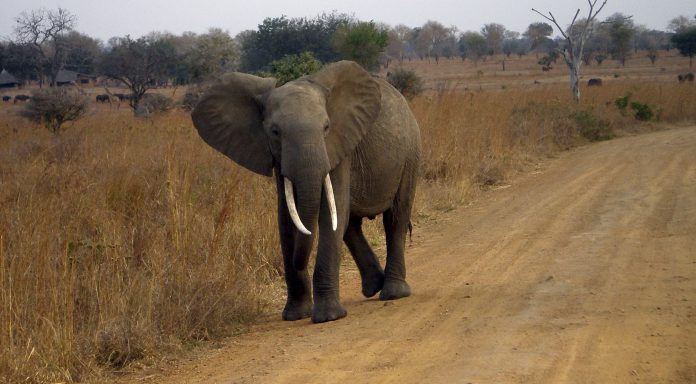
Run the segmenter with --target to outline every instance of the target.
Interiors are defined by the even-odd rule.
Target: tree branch
[[[543,14],[537,10],[533,8],[531,10],[537,13],[546,19],[550,21],[555,24],[559,31],[566,40],[570,39],[569,38],[564,31],[560,26],[551,12],[549,12],[550,17],[547,16]]]

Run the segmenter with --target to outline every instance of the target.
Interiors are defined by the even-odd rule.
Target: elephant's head
[[[271,176],[274,166],[278,166],[284,181],[286,201],[293,221],[300,232],[309,236],[317,221],[323,188],[332,210],[333,226],[336,230],[336,217],[328,172],[351,154],[379,115],[381,94],[378,83],[356,63],[344,61],[329,65],[318,73],[275,87],[275,80],[239,73],[228,74],[202,97],[192,114],[193,122],[204,141],[242,166],[261,175]]]

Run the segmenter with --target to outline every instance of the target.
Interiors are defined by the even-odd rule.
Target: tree
[[[307,75],[317,72],[321,68],[323,64],[313,56],[312,52],[304,52],[299,55],[288,55],[281,59],[273,61],[271,64],[271,75],[277,79],[277,86],[281,85],[301,77]]]
[[[398,59],[402,63],[404,59],[413,49],[410,40],[412,33],[412,29],[404,24],[397,25],[388,32],[389,36],[389,43],[386,49],[387,54]]]
[[[677,33],[681,32],[692,27],[696,27],[696,21],[689,18],[683,15],[681,15],[671,19],[667,27],[667,30]]]
[[[463,58],[465,57],[473,60],[476,65],[479,59],[486,54],[487,50],[487,44],[486,40],[484,36],[477,32],[471,31],[467,31],[461,35],[460,40],[460,49]]]
[[[530,50],[535,51],[547,41],[553,32],[553,27],[547,23],[541,22],[530,23],[524,35],[531,41]]]
[[[14,75],[19,80],[23,82],[34,79],[35,80],[40,78],[41,70],[41,57],[37,51],[31,46],[27,44],[18,44],[10,42],[5,49],[3,63],[3,68]]]
[[[67,122],[76,120],[83,116],[87,110],[87,97],[83,93],[63,87],[54,87],[49,89],[38,89],[32,93],[32,97],[24,109],[20,112],[21,116],[36,122],[41,123],[55,135],[59,134],[63,125]]]
[[[502,51],[508,58],[512,53],[516,53],[520,51],[520,46],[522,42],[519,37],[520,33],[513,31],[506,31],[502,45]]]
[[[679,51],[681,55],[689,57],[689,64],[690,68],[692,67],[693,57],[696,53],[696,26],[684,29],[678,32],[673,35],[671,40],[676,47]]]
[[[59,39],[65,50],[64,63],[64,68],[77,72],[90,74],[96,72],[96,64],[101,53],[102,49],[102,45],[100,41],[89,36],[75,31],[70,31]]]
[[[277,18],[267,18],[258,26],[257,30],[245,33],[241,46],[241,58],[240,67],[245,70],[250,71],[267,70],[271,62],[287,55],[298,54],[307,51],[313,52],[314,56],[322,62],[331,62],[337,59],[338,55],[333,44],[333,37],[338,28],[356,22],[353,18],[345,14],[335,13],[321,15],[313,19],[301,18],[289,19],[285,16]]]
[[[103,55],[99,64],[99,71],[103,75],[119,81],[129,88],[132,94],[129,104],[133,110],[137,110],[138,105],[147,91],[166,79],[172,64],[175,60],[176,56],[173,46],[167,40],[150,37],[142,37],[136,40],[127,37],[117,38],[110,40],[111,47]]]
[[[455,50],[455,39],[454,35],[456,31],[455,27],[448,28],[436,21],[427,21],[420,29],[416,41],[421,56],[432,57],[439,63],[440,56],[451,56]]]
[[[379,67],[378,57],[385,49],[388,44],[388,34],[386,30],[377,26],[373,21],[368,22],[361,22],[346,24],[338,28],[333,39],[335,49],[339,54],[341,58],[355,61],[368,70],[373,70]]]
[[[195,81],[199,81],[211,76],[216,76],[222,73],[236,69],[239,57],[239,50],[237,44],[231,36],[225,31],[215,28],[210,28],[207,33],[194,38],[189,52],[186,52],[186,62],[191,79]]]
[[[495,23],[490,23],[484,25],[481,30],[482,35],[485,37],[488,47],[488,53],[492,55],[494,54],[498,54],[502,52],[502,46],[506,31],[505,27],[503,25]]]
[[[54,85],[57,74],[64,64],[66,48],[62,38],[64,34],[73,29],[77,19],[75,15],[62,8],[58,8],[56,11],[48,10],[42,8],[28,12],[22,12],[15,20],[16,24],[14,29],[17,44],[26,44],[36,51],[41,60],[39,64],[41,78],[47,74],[49,78],[50,84]]]
[[[579,24],[580,29],[578,34],[565,32],[551,12],[549,12],[549,16],[545,15],[533,8],[532,10],[553,23],[564,38],[566,44],[565,49],[558,49],[569,69],[570,83],[571,92],[575,101],[579,102],[580,98],[579,81],[580,69],[582,62],[583,51],[586,42],[591,33],[591,27],[597,15],[603,8],[606,4],[607,0],[603,1],[599,8],[595,9],[598,0],[588,0],[589,8],[588,16],[583,24]],[[581,10],[578,9],[567,31],[573,31],[578,16]]]
[[[608,27],[608,31],[611,38],[611,43],[610,52],[613,58],[621,62],[622,66],[625,66],[626,59],[630,56],[632,48],[631,44],[635,32],[635,28],[632,20],[628,17],[620,13],[616,13],[604,20],[603,24]]]

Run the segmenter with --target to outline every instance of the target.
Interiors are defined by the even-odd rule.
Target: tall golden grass
[[[0,382],[71,382],[102,379],[107,372],[150,362],[199,341],[216,339],[236,331],[260,315],[279,312],[285,297],[275,223],[275,195],[273,182],[243,170],[205,145],[197,136],[187,113],[180,111],[146,120],[133,118],[128,112],[103,109],[96,109],[57,137],[4,111],[0,141]],[[615,131],[629,131],[638,124],[630,115],[622,116],[612,102],[630,91],[632,99],[653,105],[662,121],[696,120],[696,86],[675,84],[617,82],[600,88],[584,90],[582,104],[571,103],[568,87],[560,84],[516,89],[473,92],[442,91],[414,99],[412,106],[422,129],[424,156],[415,216],[417,222],[469,200],[484,185],[499,183],[547,156],[583,142],[577,122],[569,115],[586,110]]]

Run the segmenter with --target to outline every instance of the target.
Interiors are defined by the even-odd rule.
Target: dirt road
[[[416,228],[414,244],[407,251],[413,297],[391,303],[361,298],[357,274],[347,273],[342,282],[342,293],[349,315],[343,320],[314,326],[308,322],[267,321],[195,361],[183,363],[150,380],[163,383],[631,383],[696,383],[696,126],[619,139],[574,150],[549,163],[543,170],[518,179],[513,186],[492,191],[471,206],[449,214],[435,225]]]

